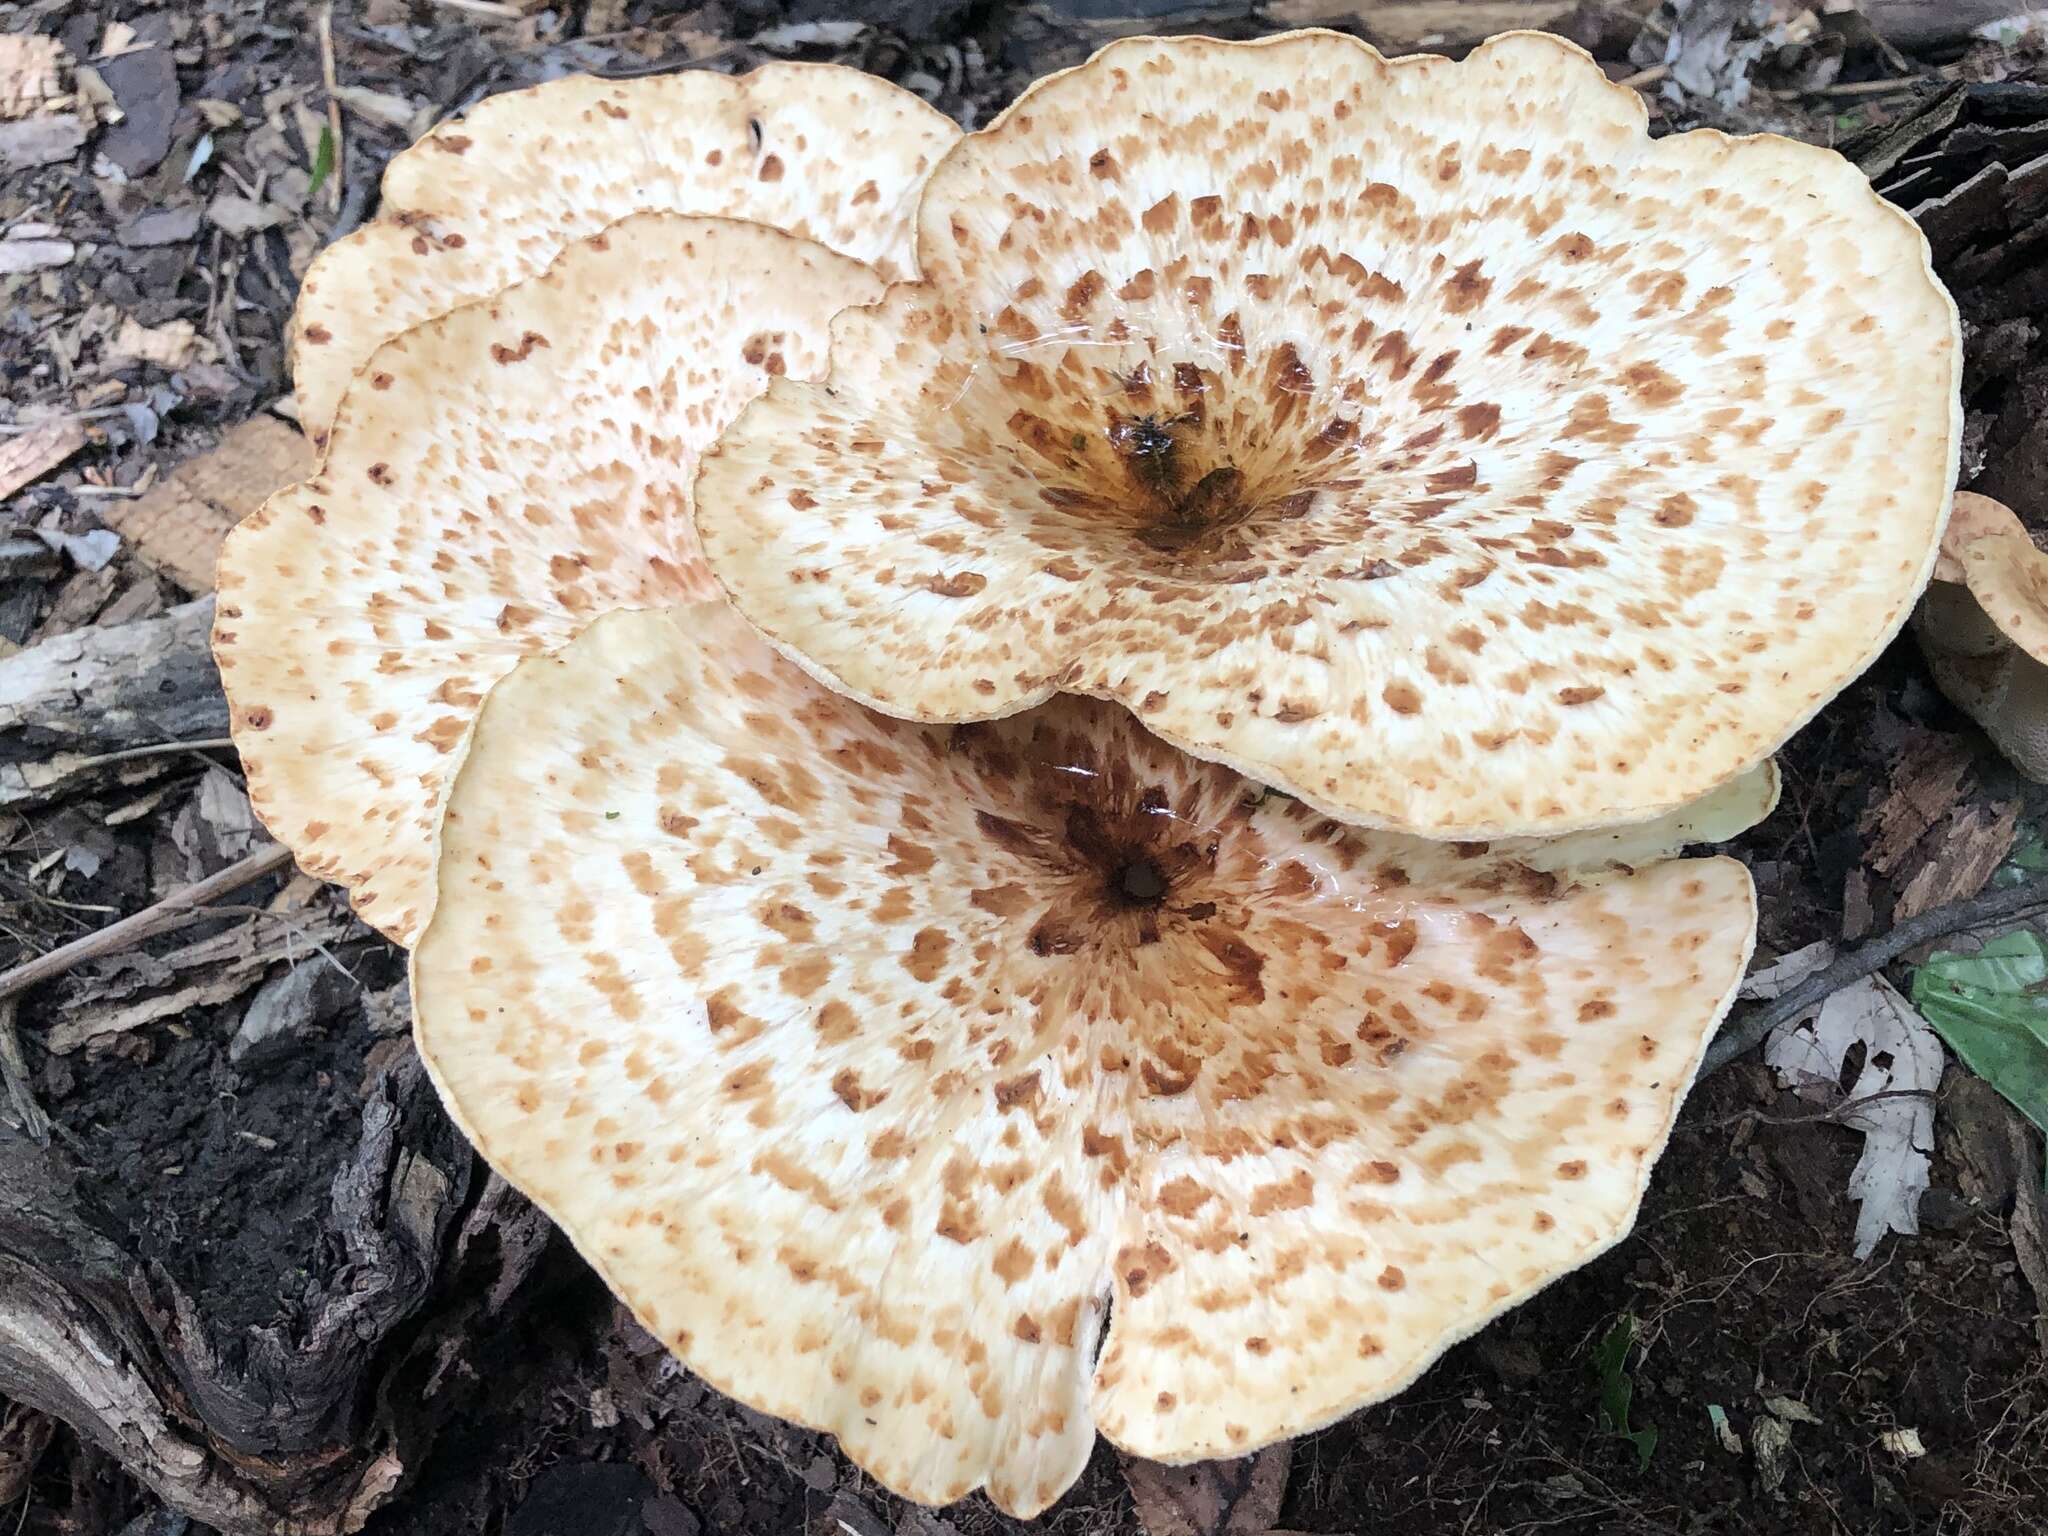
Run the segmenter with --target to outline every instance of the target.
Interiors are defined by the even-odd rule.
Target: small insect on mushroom
[[[2015,513],[1998,501],[1972,492],[1957,492],[1933,579],[1914,614],[1914,631],[1934,677],[1944,694],[1982,727],[2001,752],[2028,778],[2048,783],[2048,556],[2038,549]]]
[[[1063,691],[1113,699],[1187,751],[1240,768],[1341,820],[1447,838],[1553,833],[1656,816],[1761,761],[1884,648],[1927,580],[1960,440],[1958,321],[1916,227],[1839,154],[1778,138],[1647,134],[1644,103],[1566,41],[1525,32],[1492,39],[1463,59],[1397,59],[1330,32],[1242,42],[1130,38],[1037,85],[940,164],[918,213],[920,280],[837,322],[828,380],[775,382],[705,457],[695,506],[707,559],[739,610],[814,675],[869,706],[928,722],[1000,718]],[[789,580],[788,550],[801,546],[810,578]]]
[[[414,952],[415,1039],[455,1117],[493,1165],[548,1211],[651,1331],[713,1385],[764,1411],[832,1432],[852,1459],[908,1498],[945,1503],[983,1486],[1004,1510],[1036,1514],[1071,1485],[1100,1431],[1133,1453],[1168,1462],[1241,1455],[1400,1390],[1447,1346],[1624,1235],[1699,1057],[1744,973],[1755,927],[1752,884],[1734,859],[1671,857],[1691,837],[1726,835],[1769,809],[1775,780],[1752,775],[1692,819],[1558,841],[1459,846],[1344,827],[1159,741],[1113,705],[1070,698],[974,727],[921,726],[866,711],[782,659],[722,601],[603,617],[563,650],[523,661],[489,696],[447,803],[434,917]]]

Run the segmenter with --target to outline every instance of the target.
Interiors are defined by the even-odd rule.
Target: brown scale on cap
[[[1992,498],[1968,492],[1957,492],[1934,577],[1914,615],[1914,631],[1940,689],[1979,724],[2013,765],[2033,780],[2048,782],[2048,555],[2039,550],[2015,513]]]
[[[623,82],[576,76],[489,98],[392,160],[383,178],[379,218],[323,251],[305,276],[289,346],[301,421],[317,445],[322,444],[346,386],[379,345],[403,331],[542,271],[564,247],[636,212],[665,212],[744,219],[785,230],[874,267],[886,281],[915,274],[913,219],[922,181],[960,134],[954,124],[914,95],[861,71],[826,65],[775,63],[734,78],[699,69]]]
[[[1928,576],[1958,442],[1956,318],[1915,228],[1838,155],[1785,140],[1692,134],[1650,141],[1640,100],[1562,40],[1519,33],[1463,59],[1396,60],[1334,34],[1293,34],[1253,44],[1133,38],[1034,88],[935,171],[919,214],[920,281],[836,322],[829,381],[775,383],[706,457],[698,515],[708,560],[746,617],[820,678],[868,705],[927,722],[997,718],[1063,690],[1122,702],[1159,734],[1351,821],[1447,837],[1562,831],[1656,815],[1761,760],[1883,647]]]
[[[214,644],[255,808],[308,871],[345,885],[365,919],[404,944],[424,925],[442,792],[484,693],[522,657],[560,644],[608,610],[688,601],[716,590],[699,558],[688,498],[697,455],[772,376],[822,372],[827,320],[841,305],[872,300],[882,283],[867,267],[774,229],[731,221],[644,213],[570,247],[545,274],[422,325],[377,350],[371,390],[352,391],[342,405],[319,475],[274,497],[229,536],[220,561]]]
[[[1755,922],[1748,875],[1730,859],[1670,860],[1685,841],[1728,834],[1768,810],[1776,782],[1753,774],[1686,818],[1573,839],[1457,845],[1351,829],[1151,737],[1124,710],[1073,698],[986,725],[925,726],[877,715],[808,678],[722,603],[602,617],[566,649],[524,662],[490,694],[447,805],[434,916],[414,955],[417,1041],[457,1119],[493,1164],[545,1206],[653,1332],[711,1382],[763,1410],[832,1431],[850,1456],[899,1493],[936,1503],[985,1487],[1005,1510],[1038,1512],[1079,1474],[1098,1428],[1138,1454],[1170,1460],[1239,1454],[1400,1390],[1446,1346],[1625,1233],[1699,1056],[1744,970]]]

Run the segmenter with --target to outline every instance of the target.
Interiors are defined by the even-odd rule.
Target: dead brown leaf
[[[1291,1456],[1291,1443],[1283,1443],[1246,1458],[1168,1466],[1125,1455],[1122,1467],[1146,1536],[1265,1536],[1279,1515]]]

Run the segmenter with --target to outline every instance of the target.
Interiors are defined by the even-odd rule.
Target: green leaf
[[[308,200],[317,193],[334,168],[335,146],[333,131],[331,125],[322,129],[310,171],[307,193]]]
[[[2006,859],[1994,873],[1990,884],[2000,889],[2019,885],[2038,875],[2048,872],[2048,844],[2036,828],[2028,826],[2021,829]]]
[[[1653,1427],[1631,1428],[1629,1417],[1633,1396],[1633,1382],[1625,1370],[1635,1331],[1635,1319],[1624,1312],[1595,1347],[1592,1354],[1592,1365],[1599,1378],[1598,1415],[1602,1429],[1630,1443],[1638,1454],[1639,1472],[1646,1472],[1658,1441],[1658,1431]]]
[[[1913,974],[1912,1002],[1959,1058],[2038,1126],[2048,1131],[2048,947],[2037,932],[2025,930],[1999,936],[1974,955],[1938,952]]]

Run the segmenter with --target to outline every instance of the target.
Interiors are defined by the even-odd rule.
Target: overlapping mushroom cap
[[[305,278],[291,331],[292,365],[302,422],[320,445],[348,382],[382,342],[463,303],[486,297],[546,268],[564,247],[636,212],[659,211],[746,219],[814,240],[895,280],[915,272],[913,222],[921,183],[960,134],[954,123],[913,95],[864,72],[835,66],[777,63],[736,78],[699,70],[622,82],[577,76],[487,99],[462,118],[442,124],[390,163],[384,176],[379,219],[323,251]]]
[[[1564,857],[1356,831],[1161,743],[1111,705],[1069,698],[990,725],[923,727],[868,712],[780,659],[722,603],[602,618],[564,651],[526,661],[490,695],[448,802],[435,913],[414,954],[417,1041],[459,1123],[493,1163],[551,1213],[654,1333],[715,1385],[766,1411],[833,1431],[853,1459],[911,1498],[950,1501],[983,1484],[1005,1509],[1036,1512],[1078,1475],[1098,1427],[1134,1452],[1166,1460],[1235,1455],[1399,1390],[1445,1347],[1624,1234],[1704,1045],[1743,972],[1753,936],[1753,891],[1742,865],[1720,857],[1603,871],[1597,839]],[[1720,805],[1723,833],[1767,810],[1775,786],[1765,772]]]
[[[868,267],[759,224],[654,213],[634,216],[573,244],[548,270],[489,301],[448,311],[381,346],[342,403],[318,475],[276,496],[232,533],[220,558],[215,647],[255,808],[307,870],[345,885],[365,919],[404,944],[424,922],[442,789],[485,691],[521,657],[561,644],[602,612],[688,601],[709,592],[688,510],[697,455],[772,376],[823,371],[827,321],[843,305],[873,300],[883,285]]]
[[[1990,497],[1958,491],[1932,582],[1914,615],[1914,629],[1932,673],[1944,693],[1979,724],[2004,755],[2029,778],[2048,782],[2048,555],[2038,550],[2015,513]]]
[[[1135,38],[1035,87],[935,172],[918,215],[922,281],[836,323],[828,381],[777,380],[704,462],[697,509],[708,561],[740,609],[782,651],[843,693],[925,721],[996,718],[1065,690],[1117,700],[1156,733],[1352,821],[1448,837],[1555,831],[1643,818],[1695,797],[1763,758],[1876,654],[1904,620],[1934,558],[1958,443],[1957,320],[1916,229],[1838,155],[1790,141],[1696,133],[1650,142],[1641,103],[1568,43],[1527,33],[1495,39],[1463,59],[1385,59],[1349,37],[1295,33],[1255,44]]]

